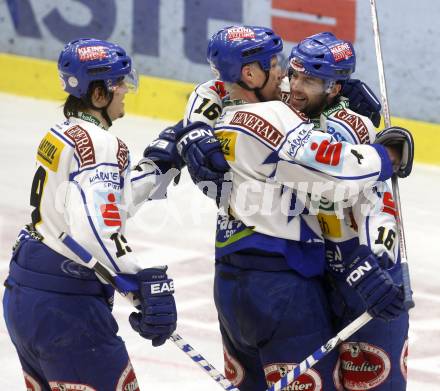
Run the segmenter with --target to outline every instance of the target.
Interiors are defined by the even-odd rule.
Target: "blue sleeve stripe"
[[[131,183],[132,183],[138,180],[142,179],[147,176],[154,175],[156,175],[156,172],[150,172],[152,173],[147,173],[137,177],[131,178]]]
[[[82,170],[74,172],[70,174],[70,180],[72,180],[78,175],[84,172],[89,170],[93,170],[99,167],[99,166],[103,166],[118,167],[118,164],[116,163],[109,163],[103,162],[105,163],[102,163],[84,168]]]
[[[330,118],[328,118],[328,122],[333,122],[343,127],[348,133],[352,138],[353,140],[353,144],[360,144],[360,142],[359,138],[353,136],[352,130],[347,126],[343,123],[338,121],[330,120]]]
[[[367,244],[370,249],[371,249],[371,241],[369,233],[369,220],[370,216],[367,216],[366,219],[365,229],[366,229]]]
[[[75,148],[75,144],[73,143],[69,140],[63,135],[54,129],[52,128],[49,129],[54,133],[60,138],[67,144],[73,148]]]
[[[83,200],[83,204],[87,215],[88,220],[96,239],[100,245],[102,249],[113,266],[117,273],[118,272],[121,271],[104,245],[100,236],[98,233],[96,228],[92,221],[90,213],[87,204],[85,195],[81,187],[78,182],[74,181],[73,181],[79,189],[81,196]]]
[[[200,83],[195,89],[194,92],[196,93],[197,97],[194,99],[192,104],[187,118],[186,118],[188,122],[192,122],[190,120],[191,115],[193,111],[194,106],[197,100],[200,96],[197,91],[201,85]]]
[[[372,147],[375,148],[381,160],[381,169],[380,174],[377,180],[380,181],[384,181],[388,179],[392,176],[393,172],[393,169],[391,161],[388,155],[388,153],[384,146],[383,146],[379,144],[371,144]]]
[[[380,173],[379,171],[359,176],[337,176],[320,170],[311,166],[309,166],[292,161],[284,160],[286,162],[291,164],[298,165],[312,171],[315,171],[334,178],[346,180],[356,180],[361,179],[378,176]]]

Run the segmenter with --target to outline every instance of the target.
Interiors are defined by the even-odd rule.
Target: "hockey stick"
[[[404,298],[404,305],[407,311],[415,305],[412,297],[412,293],[409,273],[405,237],[402,216],[402,211],[400,199],[400,195],[397,175],[394,174],[391,179],[392,183],[393,195],[397,209],[397,217],[396,215],[400,255],[401,255],[401,263]],[[388,129],[391,125],[390,113],[389,109],[383,61],[381,48],[379,27],[375,0],[370,0],[371,9],[372,23],[375,45],[377,63],[383,112],[385,125]]]
[[[283,377],[265,391],[280,391],[294,381],[329,353],[337,346],[344,341],[370,321],[373,317],[367,312],[366,311],[343,329],[334,337],[329,340],[322,346],[296,366]]]
[[[96,273],[117,290],[120,294],[128,299],[134,306],[136,301],[133,298],[132,290],[137,290],[134,281],[124,278],[124,276],[118,274],[95,258],[82,246],[69,235],[64,232],[60,234],[59,239],[75,254],[85,263],[88,268],[93,269]],[[190,345],[177,333],[173,333],[170,338],[174,344],[185,353],[209,375],[213,379],[225,390],[230,391],[239,391],[233,384],[218,371],[198,352]]]

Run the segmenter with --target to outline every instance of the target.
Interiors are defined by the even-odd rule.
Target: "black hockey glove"
[[[174,285],[173,280],[168,278],[166,273],[167,267],[160,267],[150,268],[139,271],[136,275],[139,285],[139,290],[136,295],[140,302],[140,312],[135,312],[131,313],[129,320],[131,327],[144,338],[152,340],[152,346],[160,346],[167,340],[176,329],[177,313],[175,302],[173,295],[174,291]]]
[[[343,85],[341,95],[349,99],[349,108],[359,114],[369,118],[377,129],[378,128],[381,120],[381,113],[380,115],[381,106],[380,102],[370,88],[363,82],[357,79],[348,79]]]
[[[382,132],[377,133],[375,142],[394,149],[400,154],[400,163],[394,167],[394,171],[397,176],[403,179],[411,174],[414,156],[414,140],[409,130],[398,127],[391,127],[380,131]]]
[[[183,122],[182,120],[175,125],[162,130],[157,138],[148,145],[144,151],[143,156],[153,161],[158,166],[162,173],[166,173],[169,169],[173,167],[179,170],[184,166],[184,162],[177,151],[176,134],[176,129],[181,129]]]
[[[380,266],[376,257],[367,246],[361,245],[352,255],[351,260],[345,267],[344,277],[347,284],[355,290],[360,296],[364,302],[370,315],[388,321],[396,318],[405,311],[403,302],[404,298],[402,286],[395,283],[389,273]]]
[[[225,173],[229,171],[229,166],[224,157],[220,143],[215,137],[212,128],[208,125],[201,122],[195,122],[180,130],[177,135],[178,141],[177,148],[180,154],[187,165],[189,173],[193,181],[208,197],[213,198],[219,203],[224,182],[225,182]]]

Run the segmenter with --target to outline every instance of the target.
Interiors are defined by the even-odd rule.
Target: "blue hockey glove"
[[[225,180],[224,175],[230,168],[224,157],[220,143],[215,137],[212,128],[208,125],[201,122],[195,122],[180,130],[177,135],[178,139],[177,149],[187,165],[191,178],[195,184],[201,184],[209,182],[213,186],[202,186],[203,192],[210,197],[214,198],[218,201],[221,195],[221,191]]]
[[[387,320],[391,320],[396,318],[405,311],[403,303],[404,299],[403,290],[401,286],[395,283],[387,271],[381,268],[376,257],[367,246],[361,245],[351,256],[352,261],[345,265],[345,272],[344,277],[347,284],[355,290],[363,300],[371,316]]]
[[[405,178],[411,174],[414,156],[414,140],[409,130],[399,127],[391,127],[383,130],[377,134],[375,143],[382,144],[382,145],[396,149],[400,155],[400,163],[394,168],[394,172],[401,178]]]
[[[380,112],[381,108],[380,102],[370,88],[363,82],[357,79],[349,79],[344,84],[340,94],[349,99],[349,108],[359,114],[368,117],[372,122],[376,128],[380,125],[381,116]]]
[[[175,125],[162,130],[157,138],[148,145],[144,151],[143,156],[153,161],[163,173],[167,172],[170,168],[174,167],[180,170],[184,166],[184,162],[178,153],[176,141],[176,131],[183,128],[183,121],[180,121]]]
[[[168,278],[166,273],[167,267],[160,267],[150,268],[139,271],[136,275],[139,285],[138,299],[140,300],[140,312],[135,312],[131,313],[129,320],[131,327],[144,338],[152,340],[152,346],[160,346],[167,340],[176,329],[177,315],[176,307],[173,295],[174,291],[174,285],[173,280]]]

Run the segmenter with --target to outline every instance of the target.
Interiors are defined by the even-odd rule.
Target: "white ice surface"
[[[132,220],[127,234],[132,246],[146,265],[169,264],[169,274],[175,279],[177,304],[179,313],[178,332],[199,351],[219,370],[223,369],[221,341],[212,296],[213,270],[213,244],[216,210],[212,202],[195,189],[185,171],[179,186],[169,189],[169,200],[147,203]],[[416,164],[412,176],[399,182],[402,201],[409,262],[416,306],[410,313],[411,324],[408,365],[408,391],[436,391],[440,389],[440,268],[439,264],[440,244],[440,212],[438,196],[440,192],[440,168]],[[62,118],[61,105],[51,102],[0,94],[0,281],[4,280],[7,272],[11,246],[21,226],[29,220],[29,191],[34,172],[34,157],[39,140],[51,126]],[[127,319],[131,307],[123,301],[117,298],[114,312],[120,326],[120,334],[126,343],[142,390],[221,390],[219,386],[205,374],[182,352],[170,342],[159,348],[154,348],[130,329]],[[111,131],[126,142],[135,160],[140,157],[146,144],[169,123],[135,116],[129,116],[116,122]],[[24,384],[19,363],[5,328],[3,317],[0,317],[0,390],[24,390]]]

